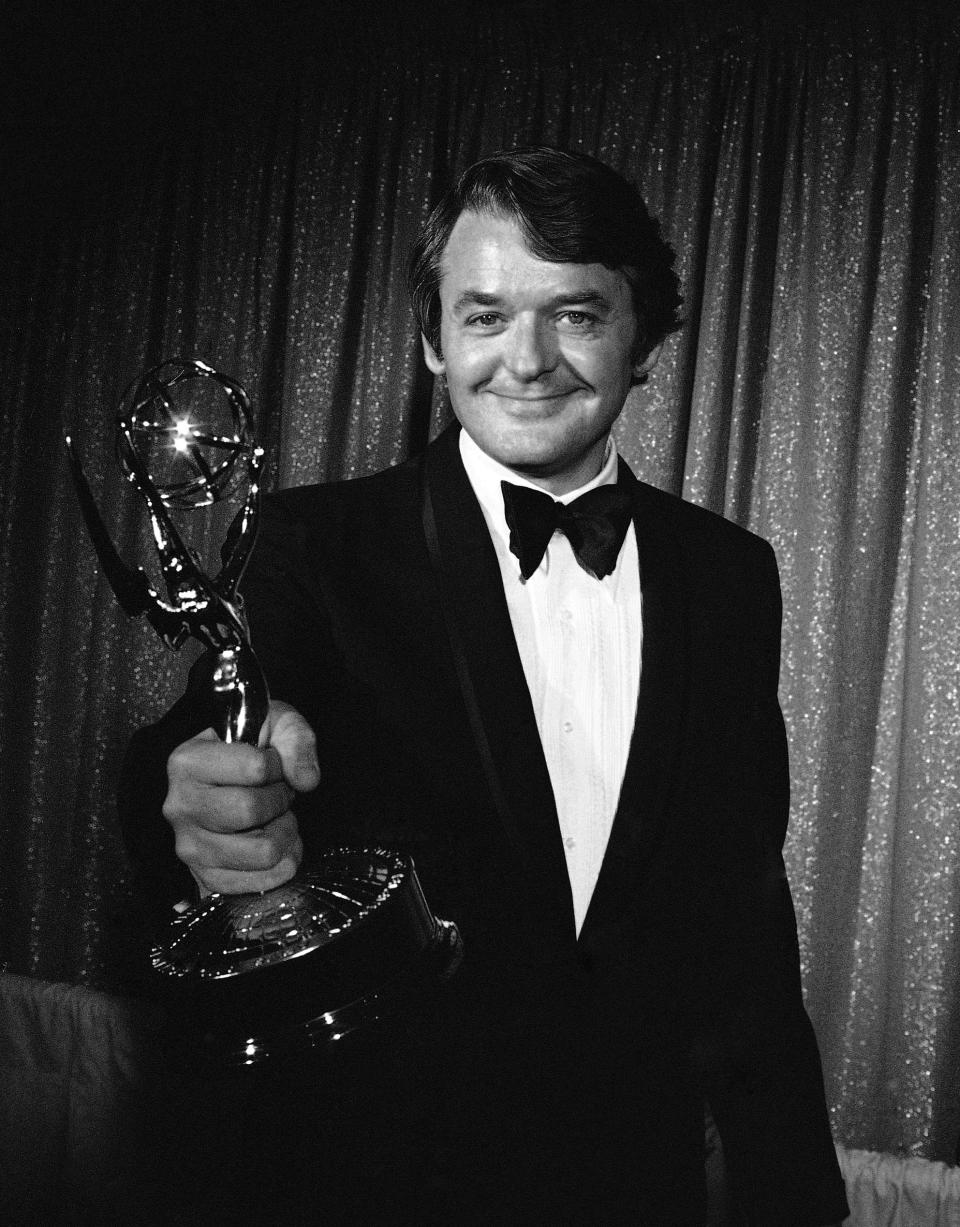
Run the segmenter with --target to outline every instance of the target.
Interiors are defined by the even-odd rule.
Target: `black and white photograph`
[[[960,1225],[960,10],[952,0],[486,0],[288,0],[10,0],[0,15],[0,1224],[30,1227],[952,1227]]]

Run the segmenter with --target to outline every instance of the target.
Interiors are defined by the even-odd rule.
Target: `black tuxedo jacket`
[[[317,732],[322,784],[297,810],[306,843],[376,843],[412,852],[430,907],[458,924],[466,946],[464,965],[439,995],[384,1042],[368,1103],[389,1125],[375,1164],[350,1180],[390,1199],[383,1221],[458,1223],[699,1223],[703,1221],[703,1101],[707,1097],[721,1130],[730,1177],[748,1221],[779,1226],[837,1222],[847,1211],[827,1121],[818,1053],[801,998],[795,921],[781,857],[789,803],[785,738],[778,702],[780,598],[774,553],[759,537],[637,481],[628,472],[641,565],[643,649],[636,722],[619,804],[596,889],[578,940],[551,786],[488,532],[460,460],[455,427],[413,461],[363,480],[288,490],[265,499],[261,533],[243,585],[254,645],[274,695],[306,714]],[[161,725],[134,738],[120,799],[131,850],[154,897],[180,898],[184,882],[159,811],[166,753],[207,722],[199,693],[188,694]],[[328,1198],[350,1222],[351,1193]]]

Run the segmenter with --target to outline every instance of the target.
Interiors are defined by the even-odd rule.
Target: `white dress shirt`
[[[541,489],[487,456],[463,430],[459,447],[467,475],[480,503],[498,557],[509,613],[534,709],[554,794],[573,899],[576,929],[579,935],[600,871],[618,801],[636,713],[642,643],[641,598],[636,535],[631,521],[613,573],[599,581],[580,567],[565,534],[554,533],[538,570],[523,583],[517,558],[510,552],[500,481]],[[603,466],[593,481],[557,499],[565,504],[596,486],[616,483],[618,458],[612,439],[608,439]]]

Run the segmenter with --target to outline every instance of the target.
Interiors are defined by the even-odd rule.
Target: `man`
[[[392,1123],[339,1190],[330,1164],[312,1187],[329,1221],[366,1221],[357,1200],[374,1188],[381,1222],[701,1225],[705,1220],[703,1103],[708,1100],[722,1137],[738,1221],[779,1226],[838,1222],[847,1210],[828,1128],[816,1044],[802,1005],[794,918],[780,853],[789,805],[784,735],[777,699],[780,599],[773,551],[746,531],[636,481],[616,455],[609,434],[631,386],[644,380],[663,339],[676,328],[679,299],[672,255],[634,188],[596,160],[547,148],[499,154],[474,165],[436,207],[414,252],[411,282],[428,368],[445,381],[457,421],[418,459],[368,479],[271,495],[244,587],[254,641],[275,698],[266,748],[220,744],[205,725],[202,703],[188,695],[161,726],[134,742],[124,797],[133,849],[157,896],[180,897],[187,868],[200,892],[267,889],[290,877],[310,843],[376,843],[412,852],[431,907],[460,926],[467,957],[442,994],[379,1040],[362,1097],[373,1119]],[[164,810],[179,860],[160,848],[161,821],[143,825],[143,787],[169,752]],[[303,1096],[314,1109],[330,1096],[322,1080]]]

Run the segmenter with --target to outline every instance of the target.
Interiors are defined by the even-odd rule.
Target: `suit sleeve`
[[[739,854],[737,902],[711,932],[704,932],[697,967],[701,1011],[694,1051],[724,1146],[729,1182],[744,1221],[769,1227],[809,1227],[840,1222],[849,1212],[830,1131],[817,1043],[803,1004],[796,920],[782,856],[789,802],[787,744],[778,698],[781,604],[778,574],[772,549],[762,547],[759,628],[755,645],[760,654],[758,681],[744,768],[744,842]]]
[[[161,813],[168,786],[166,762],[175,748],[214,723],[209,701],[210,685],[208,657],[204,653],[192,668],[186,692],[158,722],[136,732],[130,741],[122,767],[117,800],[122,836],[134,873],[138,917],[153,934],[173,917],[173,905],[182,900],[196,898],[196,888],[190,873],[175,854],[173,832]],[[316,699],[308,684],[315,671],[310,656],[323,649],[316,611],[309,603],[297,578],[298,561],[302,556],[301,530],[296,518],[288,515],[279,499],[265,498],[260,533],[241,587],[252,632],[251,639],[266,674],[272,697],[287,700],[309,718]]]
[[[175,856],[173,831],[161,813],[167,790],[167,760],[175,748],[210,725],[213,717],[204,699],[205,666],[199,660],[191,672],[187,691],[160,722],[136,731],[128,745],[122,766],[117,795],[117,805],[123,841],[134,872],[136,918],[144,928],[144,940],[148,942],[159,929],[174,917],[174,904],[196,898],[196,886],[186,866]]]

